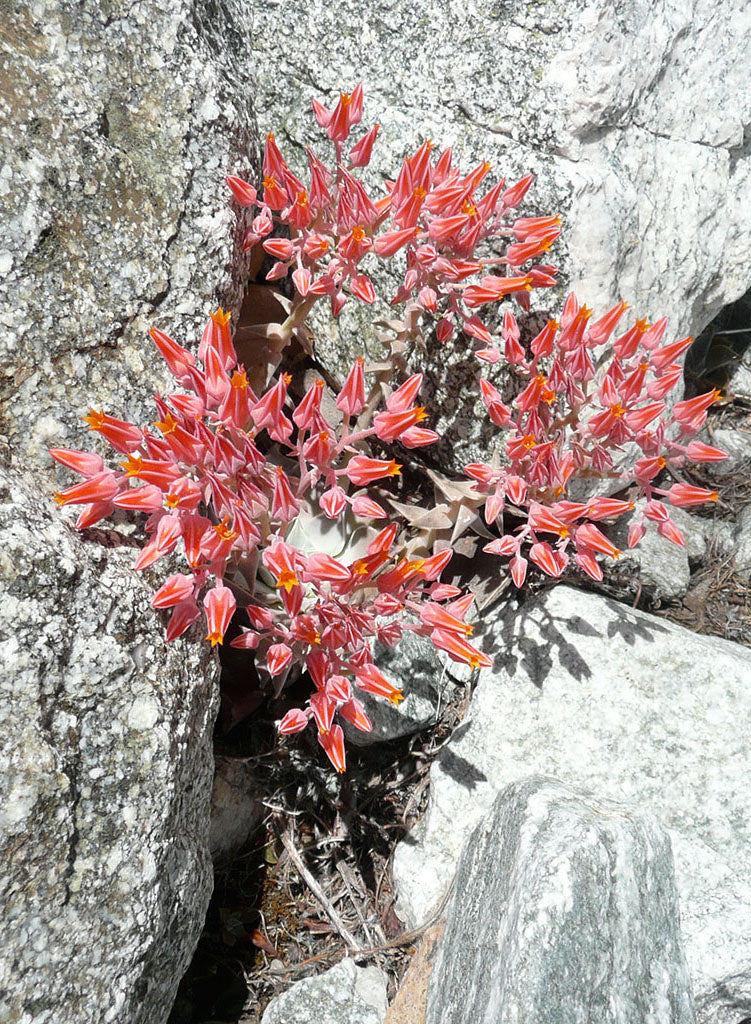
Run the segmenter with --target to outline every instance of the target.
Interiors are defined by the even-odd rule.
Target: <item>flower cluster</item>
[[[366,449],[369,438],[417,447],[434,442],[438,435],[421,426],[425,411],[415,404],[422,378],[415,374],[389,395],[385,408],[366,426],[359,421],[366,409],[363,360],[357,359],[335,402],[342,422],[334,426],[322,413],[323,380],[316,381],[296,404],[287,393],[292,378],[281,374],[258,398],[237,359],[226,315],[220,310],[209,319],[197,357],[155,327],[150,334],[181,390],[157,400],[157,433],[93,409],[84,420],[124,458],[115,470],[106,466],[100,455],[69,449],[52,449],[52,457],[84,478],[56,495],[59,506],[83,505],[75,526],[83,530],[120,509],[145,513],[148,538],[134,565],[142,571],[178,549],[189,571],[172,573],[154,595],[152,606],[170,611],[167,640],[175,640],[203,615],[210,644],[221,644],[236,611],[240,630],[231,645],[256,651],[257,660],[280,685],[292,664],[307,666],[316,688],[305,710],[293,710],[281,721],[281,732],[297,732],[314,719],[322,746],[339,772],[346,767],[342,729],[334,720],[337,714],[361,730],[372,728],[356,692],[375,693],[397,703],[402,695],[376,668],[371,650],[374,639],[393,647],[406,628],[431,638],[436,647],[474,667],[491,663],[467,641],[472,629],[463,621],[472,598],[437,580],[453,554],[449,547],[421,560],[398,557],[397,523],[375,531],[359,556],[341,560],[321,551],[307,552],[292,542],[293,527],[306,517],[383,519],[387,512],[362,489],[374,481],[400,475],[396,460],[373,458]]]
[[[362,118],[362,86],[358,84],[351,94],[343,93],[332,111],[313,100],[314,115],[335,147],[335,164],[332,170],[308,148],[310,183],[308,188],[291,172],[271,134],[266,138],[262,195],[251,184],[231,175],[227,180],[236,201],[243,206],[260,208],[245,236],[246,248],[260,243],[276,261],[267,276],[270,281],[290,275],[299,296],[311,305],[318,298],[328,295],[335,317],[351,295],[366,303],[375,302],[375,286],[361,264],[369,253],[384,260],[403,250],[407,266],[403,283],[391,300],[437,316],[436,331],[439,341],[448,341],[457,327],[482,345],[477,354],[493,363],[501,358],[488,329],[474,310],[481,304],[513,296],[527,309],[531,289],[555,286],[557,267],[537,262],[560,234],[560,217],[513,218],[513,211],[522,201],[533,179],[530,174],[508,188],[502,179],[480,196],[479,191],[491,169],[486,161],[465,174],[453,164],[451,149],[445,149],[433,161],[433,144],[429,139],[403,161],[395,180],[386,182],[386,195],[373,199],[353,172],[369,164],[379,126],[374,124],[345,154],[351,130]],[[490,240],[507,243],[503,256],[478,256],[478,245]],[[269,237],[282,227],[291,237]],[[499,267],[504,268],[504,277],[486,272]]]
[[[371,442],[417,449],[439,440],[417,402],[423,375],[415,373],[393,390],[394,360],[378,365],[378,384],[366,396],[364,360],[356,359],[327,416],[322,379],[292,399],[291,377],[281,372],[266,385],[267,376],[317,300],[326,296],[336,317],[351,296],[370,304],[376,299],[367,260],[403,257],[406,274],[391,302],[406,304],[405,320],[396,330],[399,341],[427,327],[444,343],[458,330],[475,341],[477,357],[488,364],[504,362],[520,386],[510,403],[488,379],[480,378],[480,391],[492,422],[505,431],[505,462],[475,462],[465,467],[488,524],[501,532],[484,550],[509,559],[512,579],[521,587],[530,560],[550,576],[559,577],[570,560],[596,581],[604,576],[598,557],[621,554],[598,525],[633,511],[635,497],[645,497],[644,513],[630,524],[628,544],[637,544],[651,520],[669,541],[684,544],[669,509],[718,499],[716,493],[681,482],[658,486],[662,470],[725,458],[726,454],[695,439],[717,391],[669,406],[665,399],[683,375],[678,361],[693,339],[664,343],[666,321],[639,321],[614,338],[627,306],[622,301],[597,320],[570,294],[558,323],[551,319],[527,347],[508,303],[495,330],[476,311],[511,298],[527,311],[531,290],[555,286],[557,269],[541,261],[561,232],[559,216],[515,217],[533,178],[482,189],[491,169],[486,162],[463,174],[447,148],[435,157],[430,140],[405,159],[381,196],[372,198],[354,172],[370,164],[378,124],[351,144],[351,130],[363,119],[360,84],[330,110],[313,100],[313,112],[336,152],[331,169],[308,149],[310,180],[307,189],[286,164],[272,135],[266,137],[262,192],[236,176],[226,179],[238,204],[256,210],[244,241],[274,258],[267,281],[291,276],[296,294],[285,322],[254,326],[265,343],[254,365],[240,365],[225,312],[212,314],[195,355],[155,328],[150,332],[179,389],[157,401],[156,432],[92,409],[85,419],[123,458],[114,470],[97,454],[57,447],[51,455],[84,479],[56,495],[59,504],[84,506],[75,525],[81,530],[122,509],[145,513],[148,540],[134,563],[138,571],[178,552],[188,569],[170,574],[153,598],[153,607],[169,611],[167,638],[174,641],[203,616],[208,642],[246,648],[280,691],[293,666],[307,667],[315,689],[304,708],[290,710],[279,724],[281,733],[294,733],[315,722],[320,743],[338,771],[345,769],[344,736],[337,717],[364,731],[372,727],[357,693],[373,693],[398,704],[401,694],[373,663],[374,640],[393,647],[407,629],[425,637],[456,660],[477,668],[491,662],[469,642],[473,627],[464,622],[473,598],[439,579],[454,553],[449,545],[421,558],[406,555],[397,524],[371,525],[389,516],[367,491],[369,485],[401,475],[396,459],[374,457]],[[617,493],[634,484],[628,498],[603,496],[571,501],[574,481],[606,478]],[[320,527],[335,524],[338,547],[327,551]],[[625,446],[639,451],[633,468],[620,469]]]
[[[551,577],[561,576],[572,551],[576,565],[596,581],[604,578],[597,554],[617,558],[621,553],[595,523],[617,518],[634,509],[634,501],[602,496],[575,502],[565,498],[571,481],[580,478],[611,478],[623,487],[633,482],[646,501],[644,512],[629,527],[628,545],[633,548],[646,532],[646,519],[656,523],[659,534],[682,546],[684,538],[670,516],[668,505],[684,507],[717,500],[718,493],[677,481],[666,489],[656,486],[655,479],[668,466],[677,468],[688,462],[710,462],[727,458],[725,452],[692,439],[704,422],[709,407],[720,396],[716,390],[669,407],[664,399],[682,377],[682,368],[676,361],[693,341],[690,337],[663,344],[667,323],[664,318],[651,325],[642,319],[610,342],[627,307],[623,301],[592,323],[591,311],[570,294],[559,323],[551,319],[531,342],[529,356],[520,342],[519,324],[510,312],[505,312],[502,328],[506,360],[526,385],[509,407],[489,380],[480,379],[481,392],[492,422],[507,431],[504,450],[509,464],[503,467],[478,461],[464,467],[479,493],[487,495],[484,514],[487,524],[504,523],[504,513],[522,524],[485,546],[484,551],[509,558],[511,575],[518,587],[524,582],[529,559]],[[618,470],[615,460],[626,444],[636,445],[640,454],[632,468]]]

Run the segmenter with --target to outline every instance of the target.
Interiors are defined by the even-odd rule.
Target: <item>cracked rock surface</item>
[[[402,158],[429,136],[439,145],[451,145],[460,165],[469,169],[487,158],[495,175],[513,181],[532,170],[537,178],[520,213],[561,213],[565,233],[553,248],[553,261],[566,270],[558,295],[533,294],[538,309],[557,308],[569,280],[585,303],[602,312],[617,298],[627,299],[638,316],[669,318],[673,337],[696,333],[749,286],[751,215],[746,197],[751,187],[751,85],[746,66],[751,39],[750,0],[630,0],[559,0],[522,4],[477,0],[471,4],[428,2],[401,8],[390,0],[346,0],[332,5],[305,0],[287,7],[283,20],[273,3],[258,3],[253,31],[261,131],[273,131],[295,170],[304,172],[304,144],[322,145],[310,109],[311,94],[331,107],[339,93],[362,79],[365,91],[365,122],[382,124],[372,162],[373,184],[395,173]],[[436,428],[450,438],[430,453],[444,466],[460,466],[486,454],[497,432],[486,430],[483,406],[457,404],[457,389],[475,381],[479,371],[464,342],[446,347],[427,368],[424,396],[441,415]],[[334,327],[321,315],[317,337],[319,357],[342,378],[357,353],[380,359],[384,351],[371,326],[374,317],[395,315],[385,302],[373,309],[351,301]],[[373,257],[377,293],[390,297],[397,283]]]
[[[8,1020],[49,1024],[164,1021],[201,930],[212,885],[207,829],[213,764],[211,738],[216,708],[214,673],[206,647],[186,641],[167,646],[162,623],[149,606],[153,587],[132,572],[133,548],[111,547],[77,535],[56,511],[39,507],[38,497],[18,473],[0,475],[0,799],[0,914],[3,922],[0,949],[0,987]]]

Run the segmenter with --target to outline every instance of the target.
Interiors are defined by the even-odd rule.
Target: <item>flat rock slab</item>
[[[651,815],[632,811],[622,804],[577,793],[562,784],[537,777],[506,788],[463,848],[439,954],[430,979],[426,1024],[464,1024],[469,1021],[497,1021],[506,1024],[566,1024],[592,1022],[599,1024],[694,1024],[694,1012],[681,937],[671,849],[667,832]]]
[[[299,981],[269,1003],[262,1018],[262,1024],[383,1024],[387,1007],[386,977],[377,967],[359,967],[350,959],[344,959],[334,967],[320,975]]]
[[[469,714],[440,753],[432,770],[429,809],[410,837],[398,847],[393,868],[399,892],[398,912],[411,926],[424,921],[451,881],[463,842],[506,785],[533,774],[544,774],[651,812],[686,842],[675,843],[676,874],[684,919],[687,954],[696,994],[751,963],[751,894],[745,881],[751,873],[751,788],[747,783],[751,750],[751,651],[729,642],[699,635],[596,595],[557,585],[538,599],[485,624],[479,643],[495,660],[495,669],[481,671]]]

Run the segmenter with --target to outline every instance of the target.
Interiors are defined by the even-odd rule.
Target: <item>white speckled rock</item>
[[[225,173],[253,175],[250,162],[255,143],[250,66],[246,57],[250,18],[246,0],[222,0],[209,6],[193,0],[83,0],[36,0],[16,8],[0,43],[0,119],[6,128],[0,137],[0,259],[7,272],[0,274],[0,439],[18,464],[50,465],[44,449],[50,444],[80,446],[83,416],[93,404],[116,416],[151,421],[154,391],[175,384],[147,336],[154,323],[183,343],[195,343],[209,313],[220,303],[233,310],[239,303],[245,262],[240,254],[236,210],[229,207]]]
[[[609,537],[623,552],[616,564],[619,569],[631,565],[636,567],[639,579],[656,598],[670,599],[684,596],[689,588],[690,578],[690,561],[700,560],[705,553],[707,543],[702,521],[680,508],[670,508],[671,517],[684,536],[685,546],[676,545],[659,534],[655,523],[646,521],[647,532],[634,549],[628,548],[628,528],[633,519],[642,519],[646,498],[636,502],[634,511],[616,522],[611,529],[605,529]]]
[[[727,931],[729,907],[716,887],[723,863],[727,870],[724,893],[751,874],[751,792],[747,784],[751,745],[747,724],[751,716],[751,651],[739,645],[698,634],[600,597],[558,585],[514,614],[486,620],[481,646],[495,659],[495,669],[481,671],[468,717],[440,753],[432,770],[428,813],[397,850],[393,869],[399,892],[398,912],[410,925],[424,920],[450,882],[462,843],[504,786],[532,774],[543,773],[653,813],[677,835],[705,845],[720,864],[696,858],[684,844],[675,843],[676,877],[684,914],[686,946],[696,997],[751,961],[751,901],[743,907],[744,929]],[[700,897],[708,911],[703,917],[692,910]],[[703,955],[709,946],[718,951],[712,959]]]
[[[463,166],[471,167],[488,158],[496,174],[512,180],[531,170],[538,176],[524,210],[564,215],[564,239],[555,244],[554,259],[588,305],[603,310],[621,296],[642,316],[668,316],[674,337],[695,333],[748,288],[751,259],[751,161],[746,130],[751,122],[751,83],[745,62],[751,41],[751,4],[746,0],[656,0],[552,0],[528,5],[479,0],[465,6],[435,2],[401,8],[386,0],[370,2],[302,0],[281,12],[274,2],[256,4],[254,51],[260,128],[276,132],[284,153],[303,164],[303,145],[320,139],[310,113],[310,95],[332,104],[338,91],[363,80],[366,98],[365,119],[382,123],[373,161],[374,179],[392,175],[401,158],[427,137],[452,146]],[[472,402],[457,402],[457,389],[477,377],[477,364],[457,346],[431,361],[424,392],[440,415],[439,430],[451,429],[451,438],[438,452],[442,465],[460,465],[482,453],[492,436]],[[319,353],[341,375],[355,354],[382,355],[371,328],[373,310],[351,303],[343,311],[339,328],[319,330]],[[395,280],[378,271],[377,279],[389,299]],[[538,301],[554,305],[561,297],[542,295]],[[300,40],[304,40],[305,60],[299,60]]]
[[[426,1024],[464,1024],[469,1021],[497,1021],[506,1024],[566,1024],[596,1020],[600,1024],[694,1024],[694,1013],[680,929],[670,841],[666,830],[652,817],[621,804],[578,793],[557,782],[537,777],[507,787],[466,843],[460,857],[445,930],[430,981]]]
[[[301,980],[270,1002],[262,1018],[262,1024],[383,1024],[387,1008],[386,977],[377,967],[358,967],[352,959],[345,959],[323,974]]]
[[[751,461],[751,431],[747,429],[737,429],[720,428],[713,430],[712,434],[701,437],[708,443],[727,452],[728,458],[720,462],[712,463],[707,466],[713,476],[719,480],[737,473],[741,469],[747,467]]]
[[[735,526],[732,552],[734,568],[747,574],[751,569],[751,506],[746,506],[739,515]]]
[[[747,352],[742,361],[733,374],[729,389],[730,393],[747,401],[751,401],[751,355]]]
[[[167,1018],[182,971],[187,967],[202,927],[212,887],[208,832],[212,771],[212,730],[216,709],[213,662],[204,646],[188,638],[166,645],[162,622],[149,606],[153,587],[132,572],[133,548],[105,546],[93,531],[85,540],[17,474],[0,471],[0,861],[0,990],[3,994],[2,1019],[37,1024],[157,1024]]]
[[[154,418],[153,393],[173,383],[146,335],[154,323],[190,345],[217,304],[237,308],[244,271],[236,213],[228,204],[224,175],[231,171],[253,175],[252,85],[246,53],[250,16],[246,1],[152,0],[35,0],[8,10],[0,43],[0,452],[0,461],[14,467],[2,486],[0,737],[0,845],[2,857],[0,979],[4,1011],[23,1024],[159,1024],[168,1017],[176,988],[198,940],[212,886],[208,833],[212,770],[211,735],[216,711],[213,664],[200,644],[186,639],[167,647],[160,618],[149,606],[158,573],[133,574],[134,549],[105,528],[78,537],[51,501],[56,486],[72,483],[72,474],[56,469],[53,482],[47,445],[87,446],[92,439],[79,419],[91,405],[146,424]]]

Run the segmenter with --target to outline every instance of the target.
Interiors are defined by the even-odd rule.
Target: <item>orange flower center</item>
[[[282,587],[289,593],[293,586],[298,585],[299,581],[294,571],[283,568],[279,575],[276,586],[278,588]]]
[[[127,461],[120,463],[121,467],[126,470],[128,477],[133,477],[138,475],[141,471],[143,467],[143,461],[139,456],[128,455]]]

